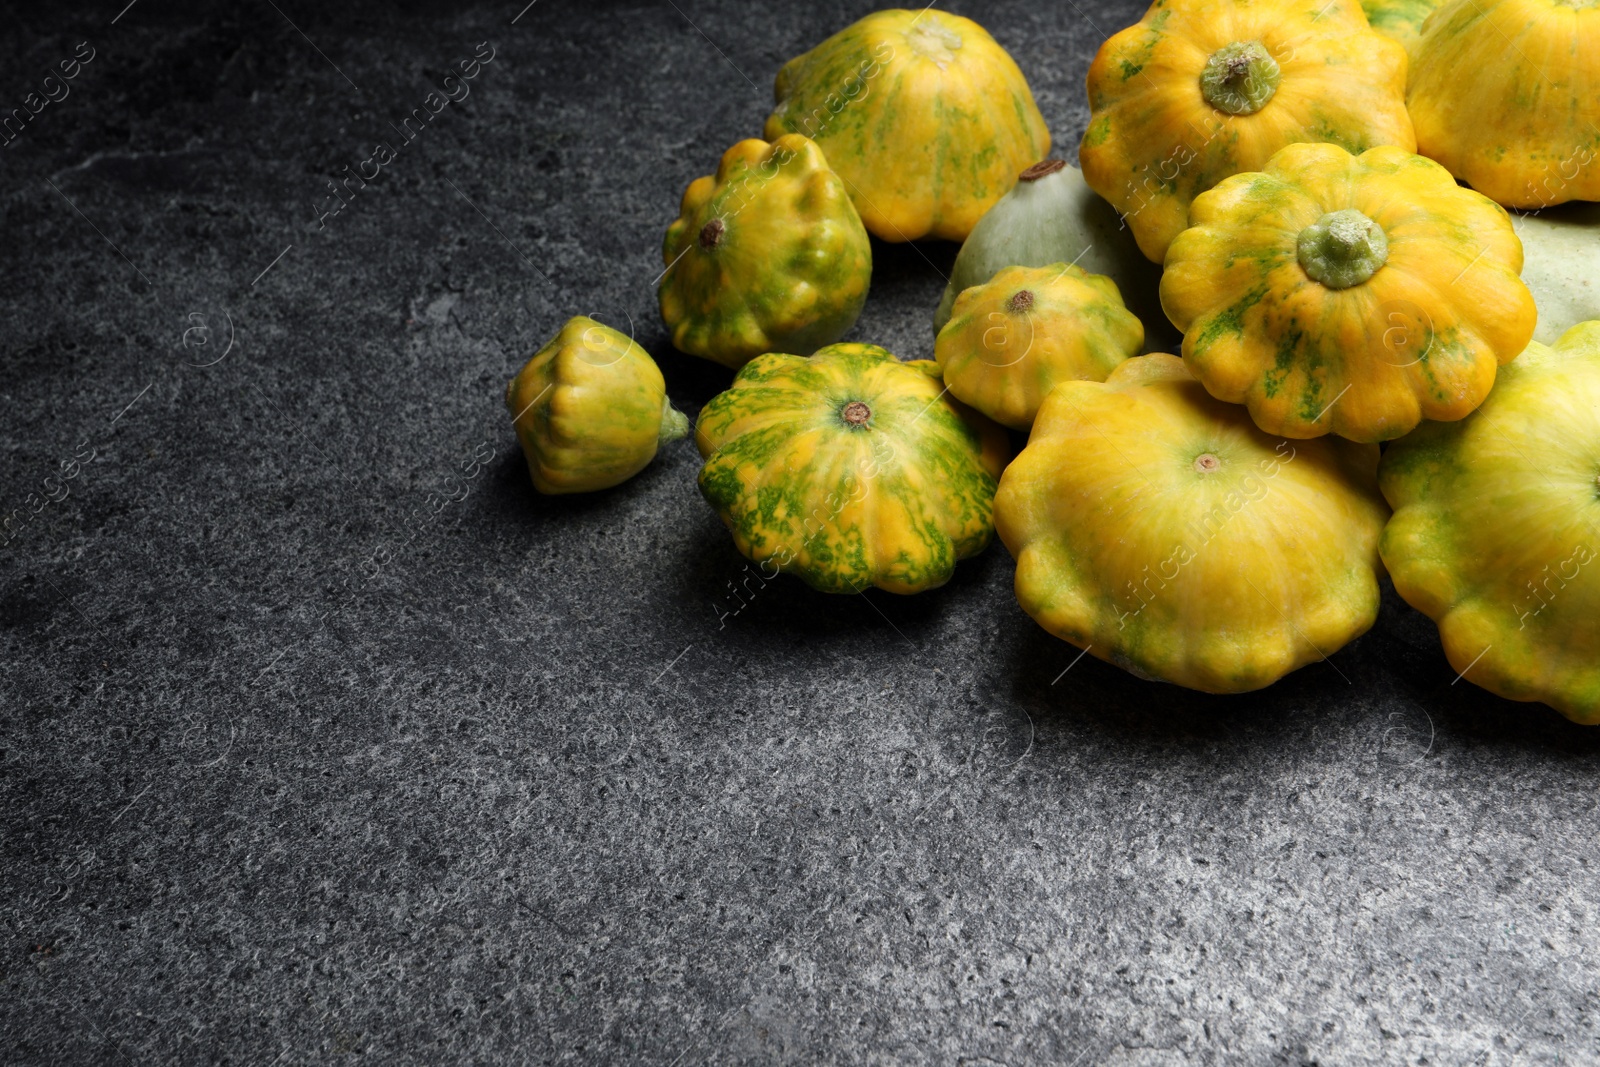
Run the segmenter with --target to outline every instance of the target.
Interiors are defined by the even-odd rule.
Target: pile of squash
[[[1449,662],[1469,680],[1513,700],[1543,701],[1579,723],[1600,716],[1600,429],[1600,217],[1600,43],[1595,0],[1156,0],[1141,21],[1104,41],[1087,75],[1090,114],[1076,169],[1049,156],[1050,137],[1022,71],[976,22],[932,9],[873,13],[781,67],[765,138],[734,144],[713,174],[690,183],[665,237],[659,309],[676,348],[738,370],[695,422],[701,490],[748,559],[832,593],[928,590],[998,535],[1016,561],[1016,597],[1047,631],[1136,675],[1221,694],[1254,690],[1337,650],[1374,624],[1385,572],[1404,599],[1436,620]],[[570,321],[513,379],[507,397],[536,488],[549,494],[607,488],[633,475],[688,424],[667,402],[661,373],[640,346],[598,321]],[[872,276],[872,241],[963,240],[934,322],[933,360],[904,361],[875,344],[838,343],[860,316]]]

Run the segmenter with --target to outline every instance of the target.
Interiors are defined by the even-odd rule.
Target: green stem
[[[1261,110],[1273,97],[1280,82],[1281,72],[1279,66],[1259,40],[1229,44],[1211,55],[1200,77],[1202,96],[1213,107],[1232,115],[1249,115]]]
[[[1384,232],[1375,222],[1358,210],[1345,209],[1325,214],[1315,223],[1300,232],[1297,242],[1298,260],[1309,277],[1330,288],[1343,289],[1365,282],[1385,264],[1388,253],[1388,242]]]
[[[673,407],[668,399],[664,398],[662,405],[662,414],[659,435],[660,444],[677,440],[687,436],[689,429],[688,419],[684,414]]]

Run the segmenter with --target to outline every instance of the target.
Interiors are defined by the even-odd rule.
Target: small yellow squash
[[[1399,595],[1436,621],[1450,666],[1468,680],[1513,701],[1543,701],[1579,723],[1600,723],[1600,321],[1573,326],[1552,348],[1536,342],[1502,374],[1502,380],[1478,412],[1458,423],[1425,426],[1388,448],[1381,465],[1381,488],[1395,510],[1380,548]]]
[[[776,107],[765,124],[767,138],[798,132],[817,141],[848,186],[867,229],[884,241],[903,242],[927,236],[962,241],[985,211],[1013,185],[1019,172],[1048,153],[1050,137],[1024,77],[1011,58],[980,25],[960,16],[926,7],[920,11],[886,10],[871,14],[784,65],[776,78]]]
[[[896,593],[915,593],[947,582],[957,561],[982,550],[993,537],[993,495],[1009,447],[1003,430],[948,398],[932,361],[903,362],[876,345],[839,343],[808,358],[782,354],[763,355],[745,365],[727,391],[715,397],[700,411],[695,440],[706,462],[698,480],[702,493],[722,517],[740,552],[772,575],[787,570],[824,592],[857,593],[871,585]]]
[[[1087,182],[1125,216],[1146,256],[1161,264],[1169,243],[1186,227],[1192,200],[1231,174],[1259,170],[1278,149],[1295,142],[1331,142],[1356,153],[1381,144],[1415,150],[1414,133],[1404,103],[1407,63],[1404,47],[1370,28],[1357,0],[1156,0],[1139,23],[1116,34],[1102,45],[1087,74],[1091,117],[1080,147],[1080,164]]]
[[[680,217],[668,227],[662,251],[667,268],[657,288],[661,314],[677,349],[736,368],[754,356],[773,350],[807,354],[838,339],[854,325],[866,300],[871,274],[871,244],[844,186],[813,141],[789,134],[768,143],[754,139],[739,142],[723,155],[717,174],[691,182],[682,199]]]
[[[1413,46],[1408,100],[1420,152],[1434,158],[1474,188],[1507,207],[1539,208],[1574,200],[1600,200],[1600,5],[1591,0],[1452,0],[1432,14],[1419,40]]]
[[[588,317],[574,317],[524,365],[508,386],[506,399],[536,490],[549,495],[605,489],[625,481],[650,462],[660,443],[686,436],[688,420],[668,403],[662,374],[650,356],[630,338]]]
[[[996,499],[996,530],[1017,561],[1015,589],[1022,608],[1052,634],[1136,674],[1216,694],[1263,688],[1291,670],[1330,655],[1372,626],[1379,606],[1377,543],[1387,512],[1376,485],[1377,447],[1328,438],[1294,443],[1263,434],[1238,407],[1212,399],[1175,356],[1156,354],[1126,360],[1104,383],[1067,382],[1045,399],[1026,447],[1005,471]]]
[[[1439,164],[1393,147],[1378,147],[1355,157],[1333,144],[1296,144],[1279,151],[1262,171],[1235,175],[1194,201],[1191,227],[1172,242],[1160,293],[1169,318],[1184,334],[1183,355],[1198,378],[1217,398],[1245,405],[1266,432],[1302,439],[1332,432],[1356,441],[1379,442],[1408,433],[1421,419],[1458,420],[1476,408],[1493,386],[1497,367],[1512,360],[1527,344],[1537,319],[1533,298],[1519,277],[1523,251],[1505,211],[1482,195],[1460,187]]]
[[[1042,267],[1009,267],[998,272],[987,283],[967,289],[956,300],[952,316],[938,336],[934,354],[952,395],[1003,425],[1023,432],[1030,428],[1043,398],[1060,382],[1072,380],[1102,381],[1124,360],[1139,353],[1144,341],[1144,326],[1124,306],[1116,284],[1106,276],[1088,273],[1076,265],[1060,263]]]
[[[987,282],[1002,269],[1011,266],[1046,266],[1053,263],[1075,263],[1091,273],[1105,275],[1115,282],[1123,301],[1147,329],[1145,344],[1157,351],[1173,350],[1181,343],[1161,313],[1158,294],[1160,269],[1143,256],[1130,232],[1111,205],[1086,185],[1080,171],[1057,158],[1035,163],[1020,174],[1016,185],[979,220],[956,257],[934,318],[935,336],[949,320],[957,297],[967,289]]]

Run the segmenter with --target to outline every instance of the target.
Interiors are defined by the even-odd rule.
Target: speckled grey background
[[[1597,732],[1455,683],[1428,622],[1390,596],[1375,630],[1351,647],[1255,696],[1217,700],[1125,677],[1044,635],[1017,609],[998,545],[930,595],[824,598],[787,579],[731,595],[748,573],[694,487],[693,448],[680,444],[625,487],[578,500],[535,497],[501,404],[503,382],[572,313],[632,322],[690,414],[729,380],[726,371],[669,352],[653,308],[660,236],[685,185],[762,124],[779,63],[869,10],[866,4],[664,0],[642,3],[371,4],[365,13],[297,0],[207,6],[116,0],[71,13],[34,4],[0,9],[0,109],[14,107],[84,40],[96,51],[70,88],[1,149],[0,508],[19,512],[0,569],[0,1063],[384,1063],[1495,1064],[1597,1061]],[[1086,120],[1082,79],[1098,40],[1138,16],[1135,2],[952,4],[985,22],[1025,68],[1058,142],[1069,154]],[[878,247],[872,297],[854,336],[922,357],[952,246]],[[451,105],[335,216],[327,187],[485,40],[496,51],[462,104]]]

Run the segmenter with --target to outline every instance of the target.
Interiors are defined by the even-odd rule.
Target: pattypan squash
[[[949,320],[957,297],[966,289],[986,283],[1001,269],[1011,266],[1037,267],[1057,263],[1075,263],[1091,273],[1108,276],[1116,285],[1128,307],[1147,327],[1163,336],[1146,336],[1146,344],[1174,347],[1180,342],[1176,336],[1168,337],[1169,328],[1160,309],[1158,291],[1160,272],[1142,253],[1112,206],[1085,184],[1081,172],[1057,158],[1037,163],[1022,172],[1016,185],[985,213],[961,247],[933,321],[936,335]]]
[[[1116,34],[1102,45],[1087,74],[1091,117],[1079,151],[1085,180],[1126,218],[1146,256],[1161,264],[1170,242],[1185,228],[1192,199],[1234,173],[1259,170],[1276,151],[1294,142],[1332,142],[1357,153],[1381,144],[1415,150],[1414,132],[1405,107],[1407,60],[1403,45],[1371,30],[1357,0],[1156,0],[1139,23]]]
[[[738,550],[771,575],[787,570],[825,592],[858,593],[871,584],[894,593],[912,593],[945,584],[958,560],[982,551],[993,535],[993,493],[1008,450],[1003,430],[948,398],[932,361],[902,362],[880,346],[839,343],[806,358],[784,354],[765,354],[744,365],[729,390],[713,398],[699,413],[695,441],[706,460],[698,485],[732,534]]]
[[[1429,15],[1439,6],[1442,0],[1361,0],[1362,7],[1373,29],[1397,41],[1409,49],[1419,38],[1422,26]]]
[[[1334,144],[1296,144],[1279,151],[1262,171],[1233,176],[1194,201],[1191,226],[1171,244],[1161,285],[1162,301],[1172,322],[1185,332],[1183,355],[1198,377],[1217,398],[1245,405],[1266,432],[1302,439],[1330,432],[1358,441],[1379,442],[1403,435],[1424,419],[1455,420],[1472,412],[1489,392],[1499,365],[1510,361],[1526,346],[1535,325],[1536,305],[1519,276],[1523,253],[1506,212],[1481,194],[1459,187],[1441,165],[1395,147],[1379,147],[1354,157]]]
[[[1555,342],[1574,324],[1600,318],[1600,203],[1572,202],[1525,215],[1512,215],[1512,221],[1523,247],[1524,259],[1521,277],[1533,295],[1538,312],[1538,322],[1532,339],[1547,345]]]
[[[657,289],[661,314],[677,349],[736,368],[755,355],[776,350],[807,354],[838,339],[855,324],[866,299],[871,273],[871,244],[844,186],[813,141],[789,134],[768,143],[754,139],[739,142],[723,155],[717,174],[694,180],[683,195],[680,216],[667,230],[662,253],[667,267]]]
[[[954,315],[936,339],[935,356],[952,395],[1003,425],[1023,432],[1030,428],[1042,401],[1058,383],[1071,380],[1103,381],[1122,361],[1139,353],[1144,342],[1144,326],[1124,306],[1116,285],[1109,277],[1088,273],[1080,266],[1058,263],[1043,267],[1007,267],[985,284],[965,290],[956,302]]]
[[[1574,200],[1600,200],[1600,5],[1591,0],[1452,0],[1432,14],[1412,52],[1408,100],[1420,152],[1434,158],[1474,188],[1508,207],[1539,208]]]
[[[1048,152],[1050,136],[1026,81],[1013,60],[980,25],[960,16],[924,7],[921,11],[885,10],[867,16],[782,66],[775,83],[776,107],[766,121],[766,137],[798,132],[817,141],[848,186],[867,229],[885,241],[902,242],[927,236],[962,241],[985,211],[1012,186],[1019,171]]]
[[[1268,437],[1237,407],[1213,399],[1174,355],[1154,354],[1127,360],[1104,383],[1067,382],[1045,399],[1026,447],[1004,472],[996,500],[996,529],[1017,562],[1015,589],[1022,608],[1049,632],[1142,678],[1164,680],[1215,694],[1260,689],[1300,666],[1324,658],[1371,627],[1379,607],[1377,543],[1388,512],[1375,484],[1378,448],[1329,438],[1296,442]]]
[[[1504,372],[1492,395],[1476,413],[1459,423],[1429,425],[1388,447],[1380,469],[1381,488],[1395,510],[1381,542],[1381,553],[1401,597],[1436,621],[1449,663],[1466,679],[1511,700],[1545,702],[1574,721],[1600,723],[1600,321],[1573,326],[1552,348],[1536,342]]]
[[[688,420],[668,403],[661,371],[647,353],[630,338],[589,317],[574,317],[524,365],[508,385],[506,399],[536,490],[549,495],[605,489],[627,480],[650,462],[660,443],[681,438],[688,432]]]

